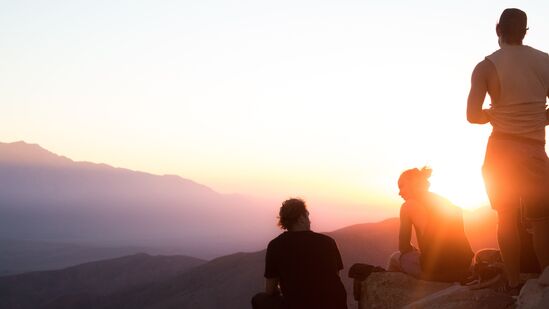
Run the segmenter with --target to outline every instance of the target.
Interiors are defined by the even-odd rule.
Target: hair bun
[[[426,166],[424,166],[420,171],[421,175],[426,179],[429,179],[431,177],[432,173],[432,169],[430,167]]]

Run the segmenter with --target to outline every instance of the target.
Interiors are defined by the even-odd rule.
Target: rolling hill
[[[114,259],[91,262],[68,268],[62,270],[35,272],[11,276],[0,277],[0,308],[56,308],[60,306],[69,306],[74,301],[80,302],[84,300],[100,298],[101,296],[110,294],[122,289],[126,289],[156,282],[163,282],[205,262],[206,261],[186,256],[152,256],[145,254],[138,254]]]

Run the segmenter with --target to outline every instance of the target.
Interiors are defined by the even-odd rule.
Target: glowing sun
[[[479,171],[475,172],[470,172],[472,171],[464,169],[462,170],[455,170],[451,172],[443,173],[439,174],[434,172],[430,180],[431,184],[431,191],[439,194],[447,198],[456,205],[464,209],[473,209],[489,205],[489,201],[485,191],[484,183]]]

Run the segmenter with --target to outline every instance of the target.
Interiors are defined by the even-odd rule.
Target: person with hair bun
[[[388,271],[401,271],[420,279],[448,282],[462,282],[469,276],[473,253],[465,233],[461,209],[442,197],[429,191],[430,184],[428,180],[431,175],[431,169],[425,167],[420,169],[415,168],[404,171],[398,180],[399,194],[405,201],[402,205],[400,211],[399,251],[392,254],[389,260]],[[413,228],[415,232],[419,248],[414,247],[411,243]]]

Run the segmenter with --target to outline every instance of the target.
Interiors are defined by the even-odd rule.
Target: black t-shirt
[[[282,294],[288,307],[292,309],[346,309],[346,293],[338,274],[339,270],[343,269],[341,257],[335,241],[330,237],[310,231],[301,231],[297,232],[284,232],[269,243],[266,254],[265,277],[279,279]]]

